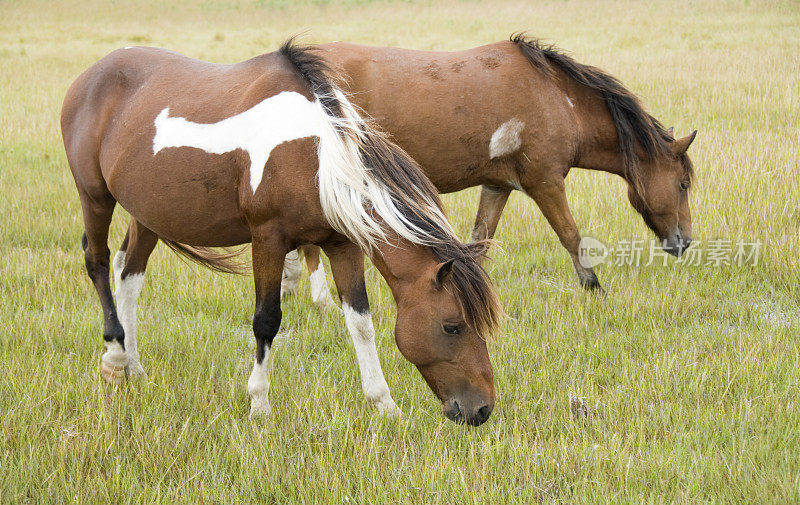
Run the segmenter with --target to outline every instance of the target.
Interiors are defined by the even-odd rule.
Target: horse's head
[[[692,238],[691,216],[688,197],[692,179],[692,166],[686,152],[693,141],[697,132],[696,131],[686,137],[668,142],[669,152],[658,155],[649,160],[641,160],[641,177],[637,184],[629,183],[628,194],[631,204],[642,216],[646,224],[660,238],[663,249],[674,256],[681,256],[691,242]]]
[[[455,422],[478,426],[489,418],[495,403],[493,372],[487,349],[485,338],[497,323],[502,311],[486,274],[474,258],[447,260],[424,270],[398,303],[397,321],[395,335],[398,348],[405,357],[417,367],[437,397],[442,401],[444,415]]]

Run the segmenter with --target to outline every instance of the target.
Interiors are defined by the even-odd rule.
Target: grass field
[[[511,2],[167,1],[91,2],[0,2],[0,460],[0,503],[625,503],[800,503],[800,86],[800,8],[796,2]],[[298,295],[284,303],[283,333],[272,353],[272,417],[250,423],[245,383],[251,367],[252,280],[246,277],[219,276],[184,263],[162,246],[153,255],[140,304],[139,346],[150,381],[129,383],[115,392],[101,384],[98,372],[102,319],[98,300],[85,272],[79,238],[83,228],[77,196],[57,129],[61,99],[77,74],[109,51],[125,45],[161,45],[198,58],[231,63],[274,49],[289,35],[307,30],[307,42],[341,40],[427,49],[459,49],[499,40],[520,29],[556,42],[581,61],[608,69],[642,97],[649,110],[679,134],[700,130],[690,152],[698,172],[692,202],[695,240],[738,239],[764,242],[758,266],[600,266],[597,274],[611,296],[604,300],[580,290],[569,259],[536,207],[521,194],[513,194],[497,235],[502,246],[489,268],[510,318],[490,345],[499,400],[491,419],[477,430],[445,421],[438,402],[393,344],[394,302],[374,268],[367,273],[384,374],[404,415],[402,423],[379,417],[362,397],[355,357],[341,315],[313,307],[305,278]],[[626,201],[621,179],[575,170],[568,179],[571,206],[582,231],[609,244],[652,236]],[[444,198],[455,227],[467,238],[477,204],[477,190]],[[120,208],[112,229],[111,249],[119,246],[127,220]],[[576,418],[569,409],[571,396],[584,397],[589,415]]]

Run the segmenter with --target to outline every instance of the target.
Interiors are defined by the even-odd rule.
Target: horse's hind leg
[[[302,268],[299,257],[298,250],[291,250],[285,257],[281,285],[281,298],[293,295],[297,288],[301,276]]]
[[[87,272],[99,296],[104,316],[103,336],[106,350],[101,359],[101,375],[105,381],[113,385],[119,385],[124,378],[124,370],[128,360],[124,350],[124,331],[118,319],[109,281],[109,265],[108,232],[116,202],[107,190],[98,187],[91,193],[79,187],[85,230],[82,240]]]
[[[483,185],[482,187],[479,206],[471,236],[473,242],[493,238],[501,215],[508,199],[511,190],[503,187],[496,187]]]
[[[327,282],[324,266],[321,260],[321,251],[320,247],[313,245],[303,245],[300,249],[303,253],[307,267],[308,267],[312,300],[318,307],[335,308],[336,304],[331,297]]]
[[[284,262],[287,251],[283,238],[265,225],[252,231],[252,256],[256,298],[253,328],[256,344],[254,365],[247,383],[247,389],[251,399],[250,418],[268,414],[270,410],[268,395],[269,389],[269,355],[273,340],[279,329],[282,316],[280,305],[281,284]]]
[[[125,371],[128,377],[138,376],[147,377],[141,364],[137,346],[137,306],[143,283],[145,271],[148,259],[158,241],[157,235],[132,218],[126,237],[121,248],[116,254],[113,261],[113,265],[115,280],[115,291],[118,309],[119,319],[124,330],[124,344],[127,361]]]

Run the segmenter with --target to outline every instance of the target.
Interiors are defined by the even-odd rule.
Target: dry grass
[[[800,10],[794,2],[444,2],[151,2],[2,2],[0,10],[0,362],[0,503],[98,502],[437,503],[575,502],[654,503],[797,503],[800,499],[799,327],[800,125]],[[763,262],[755,268],[599,267],[599,277],[612,296],[604,301],[579,290],[569,261],[535,206],[521,195],[513,195],[497,236],[504,248],[490,268],[510,317],[502,337],[490,344],[500,398],[490,422],[475,430],[445,422],[434,397],[392,343],[393,301],[374,269],[368,281],[385,373],[406,420],[401,424],[377,417],[361,396],[356,361],[340,315],[313,308],[306,285],[284,308],[286,333],[273,354],[272,418],[249,424],[245,382],[250,366],[251,280],[218,276],[184,264],[162,247],[155,252],[141,301],[140,348],[151,381],[111,391],[99,383],[97,368],[101,348],[99,303],[84,270],[78,239],[82,230],[79,204],[59,140],[58,113],[65,89],[80,71],[111,50],[132,43],[168,47],[195,57],[230,62],[275,49],[286,36],[306,29],[309,41],[345,40],[428,49],[459,49],[501,39],[520,29],[557,42],[580,60],[608,69],[643,97],[650,110],[679,133],[701,130],[691,150],[698,174],[692,205],[696,238],[739,237],[765,242]],[[569,178],[570,203],[583,232],[612,243],[622,238],[651,238],[625,200],[621,180],[576,171]],[[445,198],[456,227],[467,235],[476,208],[477,191]],[[112,248],[120,243],[126,217],[119,211],[113,229]],[[579,398],[577,417],[570,410],[571,397]]]

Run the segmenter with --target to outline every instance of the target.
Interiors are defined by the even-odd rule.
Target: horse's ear
[[[670,144],[671,149],[675,155],[679,155],[684,154],[695,139],[697,133],[697,129],[694,132],[687,136],[676,140]]]
[[[437,272],[435,276],[435,285],[437,289],[441,289],[449,278],[452,273],[455,259],[451,259],[443,263],[440,263],[437,267]]]
[[[670,136],[674,138],[674,126],[673,128],[672,126],[668,128],[667,132],[669,135]]]

